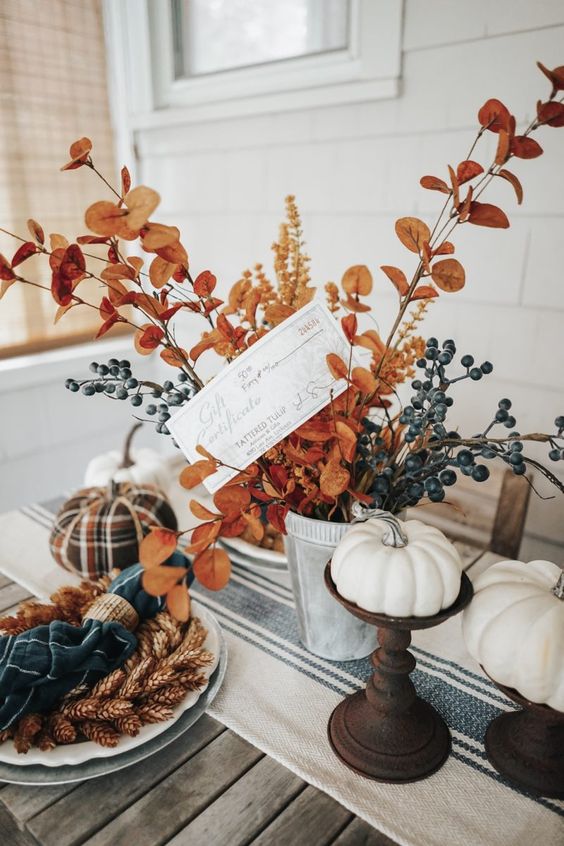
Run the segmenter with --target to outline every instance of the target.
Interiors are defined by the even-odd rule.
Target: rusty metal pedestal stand
[[[339,595],[332,580],[329,561],[325,571],[326,585],[331,594],[354,615],[378,627],[379,648],[375,650],[371,659],[375,670],[365,689],[347,697],[335,708],[329,720],[328,733],[332,748],[343,762],[358,773],[372,779],[385,782],[400,783],[415,781],[427,777],[439,769],[448,757],[451,746],[451,736],[446,723],[433,707],[417,695],[409,675],[416,666],[416,660],[408,650],[412,630],[428,628],[437,625],[463,610],[473,595],[472,586],[467,576],[463,573],[460,594],[453,605],[431,617],[413,617],[395,618],[365,611]]]
[[[546,705],[531,702],[523,697],[516,690],[500,685],[492,679],[498,688],[507,696],[521,706],[523,710],[502,714],[493,720],[486,731],[485,746],[488,759],[495,768],[511,782],[523,789],[542,796],[564,800],[564,713],[555,710]]]

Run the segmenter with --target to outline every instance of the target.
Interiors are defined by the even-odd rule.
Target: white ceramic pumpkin
[[[463,614],[463,634],[469,652],[496,682],[515,689],[529,701],[546,704],[559,711],[564,711],[564,574],[556,564],[541,559],[527,563],[516,561],[504,561],[492,565],[475,580],[473,600]]]
[[[460,592],[462,564],[458,551],[442,532],[417,520],[401,521],[383,511],[365,522],[354,524],[339,543],[332,557],[331,573],[338,592],[345,598],[367,611],[396,617],[417,616],[432,616],[453,604]]]
[[[106,487],[112,480],[119,483],[124,482],[131,482],[138,485],[149,484],[154,485],[167,494],[170,483],[170,472],[162,455],[152,449],[146,448],[131,450],[131,442],[134,434],[142,424],[137,422],[132,428],[127,437],[122,451],[114,450],[97,456],[91,460],[87,466],[83,483],[87,487]]]

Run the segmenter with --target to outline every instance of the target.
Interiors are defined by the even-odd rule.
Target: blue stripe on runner
[[[490,683],[482,676],[472,671],[462,667],[454,661],[443,658],[427,651],[419,647],[412,646],[413,650],[418,652],[421,655],[432,659],[448,666],[450,666],[458,670],[473,679],[485,686],[489,687]],[[505,702],[507,700],[503,699],[501,700]]]
[[[294,661],[301,661],[317,671],[317,675],[311,677],[341,694],[347,694],[363,685],[356,687],[354,683],[340,675],[333,667],[326,668],[319,664],[314,655],[301,647],[296,651],[288,642],[280,643],[270,636],[263,630],[258,632],[243,620],[239,619],[235,620],[227,614],[225,610],[219,610],[215,604],[210,604],[198,591],[190,590],[196,599],[208,607],[213,613],[221,616],[225,619],[249,632],[255,640],[251,642],[265,641],[288,655],[291,660],[287,660],[276,653],[277,658],[310,675],[298,664]],[[321,678],[319,674],[325,674],[340,683],[339,688]]]
[[[293,595],[291,591],[283,585],[279,585],[273,582],[268,584],[264,584],[255,577],[258,575],[237,564],[233,563],[232,566],[233,572],[239,575],[258,587],[269,591],[274,595],[282,599],[293,601]]]
[[[463,762],[475,770],[486,775],[506,787],[510,787],[515,792],[541,805],[560,816],[564,817],[564,807],[548,799],[534,795],[525,791],[514,785],[510,785],[505,778],[495,771],[490,770],[472,759],[468,758],[461,752],[453,749],[451,752],[452,757]]]
[[[20,513],[42,526],[49,529],[53,526],[53,520],[44,515],[37,512],[30,507],[23,507],[20,509]]]
[[[485,683],[479,686],[467,680],[459,678],[459,676],[442,666],[436,667],[431,663],[423,658],[418,658],[417,666],[423,666],[429,669],[447,676],[450,679],[463,685],[468,689],[484,694],[503,705],[511,705],[508,700],[496,692],[495,688],[490,691]],[[432,660],[437,660],[436,656],[431,654]],[[453,662],[447,662],[458,668],[459,665],[453,664]],[[416,652],[415,647],[410,650]],[[428,655],[431,653],[424,653]]]
[[[302,667],[292,661],[282,657],[272,649],[258,641],[256,633],[241,623],[237,623],[238,628],[234,626],[228,617],[216,608],[211,606],[206,600],[194,593],[198,601],[222,620],[222,627],[240,639],[254,646],[259,648],[264,652],[272,657],[282,661],[289,666],[297,670],[304,675],[341,695],[348,693],[349,691],[335,685],[330,682],[321,680],[318,674]],[[248,635],[241,633],[240,628],[250,631]],[[283,650],[278,644],[274,644]],[[275,641],[270,640],[273,645]]]
[[[59,496],[40,503],[39,504],[41,507],[55,516],[60,509],[64,504],[67,498],[63,496]]]
[[[270,587],[274,587],[287,593],[289,598],[293,598],[293,594],[290,588],[275,581],[271,578],[259,572],[239,563],[235,563],[233,567],[245,573],[246,576],[252,576],[256,583],[265,582]],[[277,571],[282,575],[287,575],[287,571]]]

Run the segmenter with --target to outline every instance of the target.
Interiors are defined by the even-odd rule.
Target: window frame
[[[171,0],[103,0],[111,70],[120,81],[120,88],[126,94],[130,128],[134,130],[180,122],[190,123],[241,116],[278,112],[394,97],[398,95],[401,66],[401,40],[403,0],[350,0],[350,42],[348,48],[176,80],[174,69],[175,59]]]

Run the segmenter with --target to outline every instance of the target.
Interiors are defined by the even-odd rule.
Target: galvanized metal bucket
[[[377,646],[376,629],[353,616],[330,595],[324,584],[324,569],[338,543],[351,525],[310,519],[289,511],[286,518],[286,529],[285,546],[297,613],[300,637],[305,647],[314,654],[330,660],[343,661],[359,659],[371,654]]]

